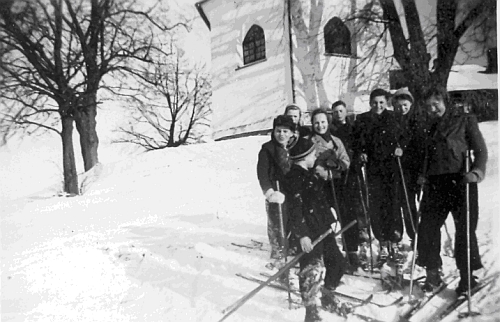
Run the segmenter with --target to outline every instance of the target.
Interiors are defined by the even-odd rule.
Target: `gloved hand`
[[[284,194],[278,191],[274,191],[267,196],[266,197],[267,201],[271,203],[276,203],[281,204],[284,202],[285,198]]]
[[[417,184],[421,186],[425,185],[425,183],[426,185],[428,181],[427,178],[421,175],[420,175],[417,180]]]
[[[326,164],[330,169],[335,170],[340,170],[340,165],[338,161],[331,159],[327,159],[326,162]]]
[[[394,155],[397,157],[402,157],[403,155],[403,150],[399,147],[398,146],[395,150]]]
[[[463,183],[477,183],[479,180],[479,176],[474,172],[469,172],[465,174],[463,178]]]
[[[302,237],[300,240],[301,249],[305,252],[308,253],[310,253],[313,249],[312,243],[310,238],[306,236],[307,237]]]
[[[364,163],[368,162],[368,158],[367,154],[363,153],[361,153],[360,156],[360,160],[363,164]]]

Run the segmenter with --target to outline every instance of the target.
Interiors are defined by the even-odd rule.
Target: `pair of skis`
[[[345,299],[349,301],[359,303],[354,307],[356,307],[368,304],[372,304],[377,306],[383,308],[395,305],[403,301],[403,297],[402,296],[389,303],[379,303],[373,301],[374,294],[369,294],[368,298],[361,298],[351,295],[336,291],[332,291],[333,294],[337,296]],[[257,277],[236,273],[237,276],[242,278],[262,285],[267,282]],[[266,285],[274,289],[282,291],[287,291],[287,287],[281,284],[273,283]],[[300,296],[300,292],[297,290],[291,290],[291,293]]]

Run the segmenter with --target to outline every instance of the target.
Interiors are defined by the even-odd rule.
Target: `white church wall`
[[[293,70],[291,66],[286,1],[278,0],[225,1],[221,0],[208,0],[203,2],[203,8],[211,24],[211,37],[214,117],[213,126],[215,138],[268,129],[276,115],[282,113],[285,105],[293,100],[306,112],[319,107],[329,108],[334,101],[341,99],[347,103],[349,113],[359,114],[369,109],[368,98],[370,92],[377,87],[389,90],[389,70],[398,68],[397,63],[391,56],[393,51],[389,33],[381,39],[374,37],[383,30],[382,24],[371,24],[361,33],[354,22],[344,22],[351,33],[351,56],[325,54],[324,27],[331,18],[338,17],[343,21],[353,12],[353,7],[362,8],[369,0],[291,1]],[[252,24],[256,24],[264,29],[266,40],[266,60],[243,67],[242,41]],[[418,2],[424,33],[431,29],[432,17],[435,13],[435,0],[426,4]],[[435,45],[430,41],[429,52],[435,59]],[[404,13],[398,0],[396,6],[404,23]],[[459,49],[457,60],[464,56]],[[483,54],[480,60],[485,61]]]
[[[296,99],[297,103],[308,110],[312,110],[319,107],[329,108],[333,102],[339,99],[341,93],[349,91],[348,76],[351,62],[351,58],[343,56],[325,54],[324,34],[323,29],[327,22],[334,17],[344,18],[349,13],[350,7],[349,2],[341,1],[327,1],[316,3],[305,1],[297,1],[292,4],[293,29],[293,37],[294,47],[293,51],[295,64],[294,73],[295,77]]]
[[[273,118],[278,114],[282,113],[286,104],[291,101],[291,82],[286,70],[285,59],[288,59],[288,47],[283,30],[283,2],[278,0],[268,1],[247,1],[239,0],[230,2],[218,0],[206,1],[203,7],[211,24],[211,36],[213,91],[212,104],[214,113],[213,118],[214,137],[218,138],[242,132],[249,132],[261,130],[271,127]],[[266,42],[266,60],[244,65],[243,61],[242,42],[249,29],[255,24],[263,28]]]

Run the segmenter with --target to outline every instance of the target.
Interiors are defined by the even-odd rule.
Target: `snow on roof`
[[[478,65],[472,64],[470,65],[457,65],[453,66],[448,79],[448,83],[447,87],[448,91],[467,90],[490,89],[498,89],[498,74],[490,74],[484,73],[486,67]]]

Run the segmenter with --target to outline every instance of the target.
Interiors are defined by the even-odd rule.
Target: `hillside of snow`
[[[56,196],[54,186],[36,192],[27,188],[24,196],[19,185],[30,185],[30,168],[18,173],[18,182],[3,180],[16,177],[6,170],[2,179],[1,218],[1,321],[218,321],[222,316],[221,311],[255,288],[256,284],[237,277],[235,273],[271,272],[264,267],[268,262],[266,220],[263,197],[256,178],[257,155],[262,143],[268,140],[268,136],[256,136],[162,150],[133,156],[126,159],[102,164],[95,178],[90,178],[84,195],[70,198]],[[480,217],[478,235],[484,266],[480,277],[500,272],[499,232],[498,121],[479,124],[489,147],[488,177],[480,184]],[[229,321],[304,321],[303,307],[288,309],[286,293],[266,287],[226,320]],[[473,308],[483,314],[474,320],[495,321],[500,319],[500,284],[498,278],[487,290],[474,297]],[[264,250],[251,250],[234,244],[248,245],[262,242]],[[387,321],[394,319],[394,308],[388,308],[384,313]],[[328,315],[328,321],[345,321],[340,316]],[[454,313],[447,321],[459,320]],[[363,312],[369,315],[371,309],[367,306]],[[12,160],[11,169],[17,169]],[[348,321],[357,321],[353,315]]]

